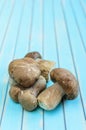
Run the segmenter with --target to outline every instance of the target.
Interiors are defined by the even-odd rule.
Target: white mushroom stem
[[[51,110],[55,108],[60,102],[65,93],[64,92],[61,86],[57,83],[55,83],[55,84],[51,86],[45,90],[41,93],[39,94],[38,98],[38,102],[40,107],[46,110]]]
[[[46,81],[44,77],[42,76],[39,77],[39,78],[33,86],[29,89],[32,94],[36,97],[38,96],[38,94],[46,88]]]

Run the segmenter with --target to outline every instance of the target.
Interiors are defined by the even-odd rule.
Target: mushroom
[[[41,71],[41,74],[44,78],[45,76],[46,81],[50,80],[49,79],[49,74],[51,70],[55,65],[55,62],[47,60],[38,59],[36,60],[39,65],[39,67]]]
[[[25,55],[25,57],[27,57],[31,58],[35,60],[39,58],[40,60],[42,58],[41,54],[39,52],[33,51],[35,52],[30,52]]]
[[[34,110],[37,106],[38,105],[37,98],[36,98],[40,92],[44,90],[46,86],[46,81],[44,77],[42,76],[40,76],[36,83],[30,88],[26,90],[20,92],[18,96],[19,103],[20,103],[25,110],[30,111]]]
[[[55,68],[57,69],[53,69],[50,74],[51,80],[56,83],[54,84],[45,90],[41,93],[39,95],[37,99],[38,99],[39,106],[46,110],[51,110],[55,108],[60,102],[63,96],[64,96],[68,99],[71,100],[69,99],[73,99],[77,97],[78,95],[78,83],[76,79],[72,73],[65,69],[61,68]]]
[[[9,65],[9,74],[12,79],[18,84],[21,86],[25,87],[26,88],[27,88],[33,85],[39,77],[41,73],[40,68],[39,70],[39,66],[36,61],[31,58],[22,58],[24,59],[20,59],[12,61]]]
[[[54,82],[58,82],[58,84],[60,84],[62,88],[65,92],[65,97],[70,100],[76,98],[78,95],[79,87],[78,86],[78,82],[73,74],[69,71],[63,68],[55,68],[57,69],[53,69],[50,74],[51,80]]]

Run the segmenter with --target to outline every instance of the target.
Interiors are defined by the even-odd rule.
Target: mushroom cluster
[[[49,78],[49,73],[52,68],[55,64],[55,62],[46,60],[43,60],[41,54],[37,52],[31,52],[27,54],[26,54],[24,58],[20,59],[13,60],[9,65],[8,70],[10,78],[10,82],[11,86],[9,92],[10,97],[16,102],[21,104],[23,108],[29,111],[31,111],[35,109],[38,105],[38,102],[37,97],[46,87],[46,82],[48,82]]]
[[[42,59],[42,57],[39,52],[31,52],[27,54],[26,54],[24,58],[20,59],[13,60],[9,65],[8,70],[10,78],[11,83],[10,81],[11,86],[9,92],[10,97],[12,98],[14,102],[19,103],[20,103],[25,110],[30,111],[31,111],[37,108],[38,105],[42,108],[46,110],[51,110],[57,107],[57,106],[61,101],[64,97],[69,100],[76,98],[78,95],[78,82],[74,76],[71,72],[63,68],[57,68],[53,69],[55,62]],[[53,83],[53,85],[47,88],[46,89],[46,85],[49,79],[49,76]]]

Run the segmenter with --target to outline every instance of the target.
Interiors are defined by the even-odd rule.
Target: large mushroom
[[[55,108],[60,102],[63,96],[64,96],[68,99],[71,100],[69,99],[73,99],[77,97],[78,93],[78,82],[72,73],[65,69],[61,68],[55,68],[57,69],[53,69],[50,74],[51,80],[56,83],[54,84],[45,90],[41,93],[39,94],[38,99],[39,106],[46,110],[51,110]]]
[[[30,87],[31,86],[36,82],[39,77],[41,73],[40,68],[39,70],[39,66],[36,61],[31,58],[22,58],[24,59],[19,59],[12,61],[9,65],[9,74],[12,79],[21,86],[25,87],[26,88]]]

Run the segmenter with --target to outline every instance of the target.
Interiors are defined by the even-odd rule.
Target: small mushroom
[[[73,99],[77,97],[78,95],[79,87],[78,86],[78,82],[73,74],[69,71],[63,68],[55,68],[57,69],[53,69],[50,74],[51,80],[54,82],[58,82],[59,86],[60,84],[62,88],[65,92],[65,97],[70,100],[71,99]]]
[[[42,57],[40,53],[35,51],[36,52],[30,52],[25,55],[25,57],[27,57],[31,58],[35,60],[39,58],[40,60]]]
[[[24,59],[20,59],[12,61],[9,65],[9,74],[12,79],[18,84],[21,86],[25,87],[26,88],[27,88],[33,85],[39,77],[41,73],[40,68],[39,70],[39,66],[36,61],[31,58],[22,58]]]
[[[45,90],[41,93],[39,94],[38,99],[39,106],[46,110],[51,110],[55,108],[60,102],[63,96],[64,96],[68,99],[73,99],[77,97],[78,93],[78,83],[76,79],[72,73],[65,69],[61,68],[55,68],[57,69],[53,69],[50,74],[51,80],[56,83],[54,84],[50,87]]]
[[[47,60],[38,59],[36,60],[39,65],[39,67],[41,71],[41,74],[44,78],[45,76],[46,81],[50,80],[49,79],[49,74],[51,70],[55,65],[55,62]]]
[[[9,94],[13,101],[18,103],[19,102],[18,99],[18,95],[21,90],[18,85],[12,85],[9,91]]]
[[[25,110],[30,111],[34,110],[37,106],[38,105],[37,98],[36,98],[40,92],[44,90],[46,86],[46,81],[44,77],[42,76],[41,75],[34,85],[30,88],[26,90],[20,92],[18,96],[18,99],[20,103]]]

